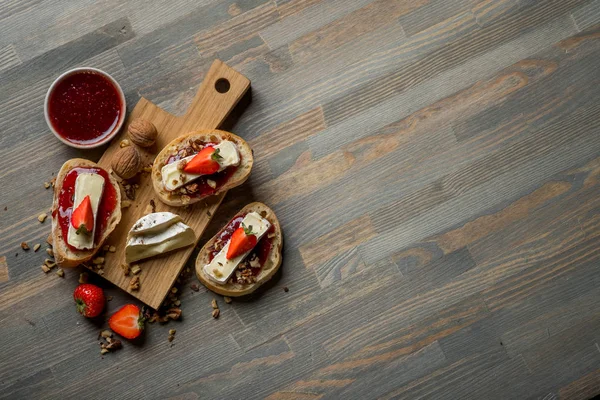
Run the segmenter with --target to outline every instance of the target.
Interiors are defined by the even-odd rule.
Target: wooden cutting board
[[[105,253],[104,277],[108,280],[148,305],[156,309],[160,306],[194,249],[192,246],[135,263],[141,267],[139,290],[133,291],[128,288],[132,276],[124,276],[121,265],[125,263],[125,252],[127,233],[135,222],[147,212],[147,207],[153,199],[157,211],[170,211],[180,215],[185,223],[194,229],[197,239],[201,236],[220,204],[225,194],[218,195],[185,208],[165,205],[155,195],[149,173],[141,173],[139,177],[139,187],[136,191],[134,200],[129,208],[122,209],[122,219],[105,244],[116,246],[116,253]],[[120,142],[127,137],[129,122],[138,117],[151,121],[158,129],[158,137],[155,145],[148,149],[139,148],[145,166],[151,163],[162,148],[178,136],[202,128],[218,128],[250,87],[250,82],[247,78],[217,59],[212,65],[186,114],[181,117],[174,116],[145,99],[141,98],[127,119],[119,136],[114,139],[99,161],[99,165],[108,170],[114,153],[120,148]]]

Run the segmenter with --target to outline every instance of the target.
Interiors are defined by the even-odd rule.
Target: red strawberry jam
[[[97,218],[95,222],[96,228],[94,242],[97,243],[106,229],[109,218],[117,206],[117,194],[115,189],[111,183],[107,172],[100,168],[77,167],[67,173],[63,182],[62,189],[58,196],[58,222],[65,242],[72,251],[78,251],[67,243],[68,233],[73,207],[75,184],[77,176],[81,173],[96,173],[104,177],[105,182],[103,195],[98,206]]]
[[[122,104],[117,88],[105,77],[98,73],[87,71],[78,71],[62,79],[53,89],[50,95],[48,105],[48,113],[51,124],[58,134],[68,141],[79,144],[87,144],[96,143],[112,133],[123,117],[121,110]]]

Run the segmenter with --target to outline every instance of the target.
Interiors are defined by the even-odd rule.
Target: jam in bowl
[[[124,95],[119,85],[109,74],[94,68],[78,68],[66,72],[57,78],[50,87],[46,96],[44,109],[46,121],[50,129],[58,139],[70,146],[78,148],[91,148],[100,146],[108,142],[117,134],[124,122],[126,108]]]

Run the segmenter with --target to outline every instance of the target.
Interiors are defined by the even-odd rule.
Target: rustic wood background
[[[0,398],[222,398],[317,399],[321,398],[584,399],[600,392],[600,0],[193,0],[145,1],[139,0],[7,0],[0,2],[0,322]],[[220,58],[253,80],[252,101],[231,129],[252,143],[258,161],[249,182],[229,193],[200,245],[244,204],[260,199],[276,210],[286,236],[282,271],[268,288],[254,298],[227,304],[219,297],[220,319],[211,318],[211,293],[189,289],[197,278],[188,275],[179,286],[184,318],[179,322],[150,325],[142,343],[125,343],[124,349],[101,357],[96,337],[105,322],[85,320],[76,313],[71,298],[80,270],[66,271],[65,279],[39,270],[46,252],[21,251],[20,242],[43,243],[51,224],[37,222],[37,216],[50,207],[52,195],[43,185],[68,157],[82,156],[97,160],[102,150],[83,153],[64,147],[46,128],[42,111],[45,92],[53,79],[66,69],[83,65],[105,69],[121,83],[131,107],[142,96],[176,114],[184,113],[214,58]],[[96,277],[114,299],[107,304],[109,313],[132,298]],[[177,329],[175,341],[167,342],[168,329]]]

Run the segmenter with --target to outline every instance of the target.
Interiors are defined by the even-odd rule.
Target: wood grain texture
[[[0,398],[288,399],[587,399],[600,394],[600,73],[600,0],[234,0],[108,1],[9,0],[0,3],[0,247]],[[181,321],[149,325],[140,343],[124,342],[123,350],[100,356],[96,337],[110,315],[125,303],[140,301],[93,273],[90,279],[113,298],[98,321],[83,320],[73,309],[72,294],[82,269],[67,270],[64,278],[41,272],[50,225],[37,222],[37,215],[48,210],[53,194],[43,186],[69,157],[100,159],[105,149],[82,153],[64,146],[49,133],[42,114],[44,95],[53,78],[70,67],[88,65],[104,69],[118,80],[126,93],[130,115],[160,109],[165,123],[191,130],[196,122],[180,123],[188,112],[208,113],[211,104],[194,105],[197,92],[216,57],[252,80],[252,91],[224,123],[252,145],[256,162],[248,182],[225,195],[198,243],[202,245],[248,202],[263,201],[277,213],[285,236],[282,267],[273,280],[253,296],[228,304],[203,288],[192,290],[196,277],[173,275],[184,315]],[[142,266],[142,287],[149,275],[169,266]],[[21,250],[20,242],[43,244],[38,252]],[[213,297],[221,308],[218,320],[211,317]],[[167,340],[169,329],[177,329],[173,343]],[[132,108],[140,100],[146,111]]]

